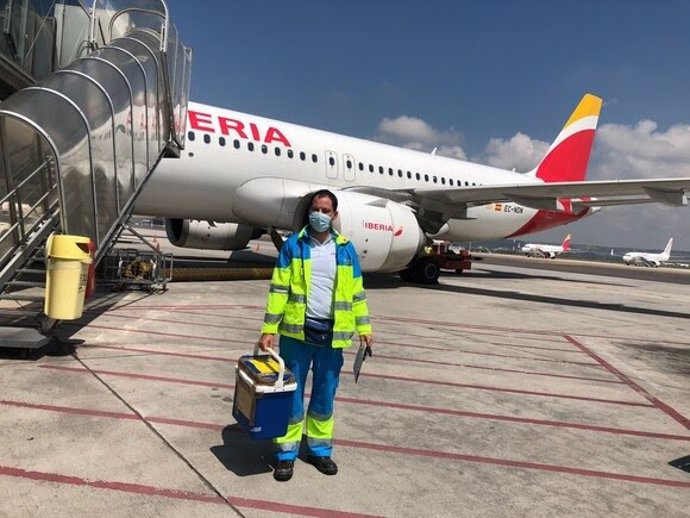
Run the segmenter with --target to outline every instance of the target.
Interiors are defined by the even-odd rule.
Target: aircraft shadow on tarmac
[[[690,312],[673,311],[632,306],[621,303],[605,303],[587,300],[574,300],[570,298],[524,293],[513,291],[457,285],[450,285],[442,283],[434,285],[412,285],[392,275],[374,275],[365,276],[365,289],[393,289],[412,286],[419,289],[443,291],[468,295],[478,295],[506,299],[520,300],[565,306],[580,307],[609,311],[650,315],[686,319],[690,319]],[[580,282],[594,284],[619,285],[614,283],[603,283],[588,281],[574,281],[557,277],[516,274],[514,278],[523,277],[527,280],[538,279],[545,279],[557,281]],[[494,274],[483,274],[476,274],[481,275],[482,279],[488,279]],[[493,272],[505,279],[504,272]],[[463,277],[468,274],[464,273],[460,276],[449,274],[447,275],[456,277]],[[618,286],[626,286],[624,283]]]
[[[479,295],[504,299],[522,300],[527,301],[566,306],[581,307],[606,311],[611,311],[659,316],[674,318],[690,319],[690,313],[686,312],[673,311],[629,306],[622,303],[604,303],[586,300],[575,300],[568,298],[523,293],[515,291],[495,290],[472,287],[460,286],[453,286],[440,284],[433,286],[420,286],[420,288],[437,290],[470,295]]]
[[[259,441],[251,439],[247,433],[236,423],[225,427],[222,432],[223,445],[211,446],[210,450],[227,470],[238,476],[245,476],[256,475],[271,472],[270,461],[272,457],[271,441]]]

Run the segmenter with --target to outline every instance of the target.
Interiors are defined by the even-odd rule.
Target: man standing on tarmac
[[[324,189],[313,194],[305,216],[303,229],[289,237],[283,244],[272,277],[259,348],[265,351],[276,346],[276,334],[280,334],[280,355],[297,380],[286,435],[273,440],[276,446],[274,478],[279,481],[288,481],[292,477],[305,423],[306,427],[308,454],[307,460],[325,475],[335,475],[338,470],[336,463],[331,459],[334,424],[333,409],[336,390],[343,361],[343,348],[351,346],[351,338],[356,330],[361,344],[372,345],[372,331],[357,252],[351,242],[332,228],[332,223],[337,217],[337,198],[331,191]],[[311,364],[313,373],[313,385],[305,421],[304,398],[305,381]]]

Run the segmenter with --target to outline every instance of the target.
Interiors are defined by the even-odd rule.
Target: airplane
[[[670,238],[663,252],[659,253],[654,253],[638,252],[632,251],[625,254],[621,259],[628,265],[636,265],[650,267],[658,267],[663,263],[669,261],[671,251],[673,243],[673,238]]]
[[[570,247],[571,235],[567,233],[561,245],[533,244],[534,243],[525,244],[521,249],[521,251],[530,257],[538,257],[554,259],[556,256],[569,251]]]
[[[423,257],[423,247],[433,238],[455,241],[489,240],[519,236],[570,223],[590,215],[603,206],[653,202],[682,206],[687,204],[686,191],[690,190],[690,178],[633,180],[585,181],[586,170],[603,99],[585,94],[537,166],[529,172],[521,173],[347,136],[193,102],[188,105],[186,147],[180,158],[162,159],[136,201],[134,214],[166,218],[166,233],[173,246],[237,251],[265,232],[300,229],[309,194],[321,188],[333,189],[339,201],[336,229],[351,239],[358,251],[363,272],[385,272],[414,271],[414,277],[425,283],[435,283],[440,272]]]

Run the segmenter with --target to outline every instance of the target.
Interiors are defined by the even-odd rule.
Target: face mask
[[[312,211],[309,216],[309,223],[312,229],[317,232],[324,232],[330,228],[331,221],[331,217],[329,215],[316,211]]]

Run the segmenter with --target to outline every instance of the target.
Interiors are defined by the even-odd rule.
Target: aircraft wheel
[[[437,263],[432,258],[423,258],[416,266],[416,276],[418,281],[422,284],[437,284],[440,273],[440,269]]]
[[[407,268],[401,271],[400,270],[399,275],[401,279],[402,280],[406,282],[414,282],[415,278],[414,272],[411,268]]]

